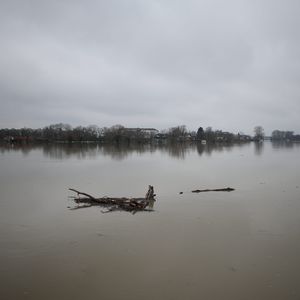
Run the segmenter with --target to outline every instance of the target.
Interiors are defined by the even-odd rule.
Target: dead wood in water
[[[193,190],[192,193],[208,192],[215,191],[219,192],[220,191],[230,192],[235,190],[234,188],[226,187],[228,188],[212,189],[205,189],[199,190],[201,189]]]
[[[71,191],[73,191],[77,193],[79,195],[77,196],[82,195],[87,196],[89,198],[93,200],[94,200],[96,199],[92,196],[86,193],[81,192],[71,188],[68,189]]]
[[[144,198],[132,198],[120,197],[122,198],[114,197],[102,197],[98,198],[94,197],[89,194],[77,190],[72,188],[69,188],[70,191],[77,193],[77,197],[72,198],[78,204],[86,204],[83,206],[78,206],[72,209],[77,209],[85,207],[96,206],[106,207],[108,210],[104,212],[109,212],[118,210],[129,211],[134,213],[138,211],[152,211],[153,203],[155,200],[154,196],[155,198],[154,189],[150,184],[148,190]],[[86,197],[79,197],[84,196]]]

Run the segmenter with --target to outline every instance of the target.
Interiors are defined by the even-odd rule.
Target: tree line
[[[44,142],[62,142],[66,143],[81,142],[127,143],[135,142],[140,143],[145,143],[155,141],[161,142],[166,141],[174,142],[195,141],[204,141],[208,143],[218,143],[247,142],[252,140],[259,141],[264,139],[264,130],[260,125],[254,128],[254,137],[240,133],[236,134],[220,130],[214,130],[210,127],[204,128],[200,127],[195,131],[188,131],[185,125],[176,126],[160,131],[154,128],[130,128],[120,125],[116,125],[109,127],[100,127],[96,125],[82,126],[72,127],[71,125],[63,123],[58,123],[47,126],[43,128],[34,129],[30,128],[10,129],[0,129],[0,141],[15,143]],[[285,139],[293,140],[300,139],[300,136],[294,135],[293,132],[275,130],[272,135],[273,140],[281,140]]]
[[[72,127],[71,125],[63,123],[58,123],[47,126],[43,128],[34,129],[30,128],[13,129],[0,129],[0,140],[11,142],[70,142],[114,142],[118,143],[135,142],[163,141],[164,140],[180,142],[180,141],[197,140],[205,140],[209,142],[231,142],[236,141],[249,140],[251,137],[241,134],[235,134],[218,130],[213,131],[211,127],[207,127],[205,130],[200,126],[197,131],[188,131],[185,125],[177,126],[164,130],[160,131],[154,128],[128,128],[121,125],[116,125],[109,127],[100,127],[96,125],[82,126]]]

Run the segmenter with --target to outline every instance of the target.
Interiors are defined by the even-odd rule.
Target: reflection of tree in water
[[[32,149],[33,149],[31,145],[26,144],[24,145],[12,144],[8,144],[4,143],[6,144],[0,144],[0,153],[3,154],[6,152],[14,151],[17,152],[22,152],[23,155],[26,156],[29,154]]]
[[[187,152],[193,150],[194,146],[187,143],[171,143],[161,144],[133,144],[125,145],[121,144],[117,145],[113,144],[109,145],[101,145],[100,150],[103,155],[107,155],[114,159],[119,160],[125,159],[130,155],[134,154],[153,153],[157,151],[164,152],[170,156],[175,158],[184,159]]]
[[[214,152],[232,151],[233,147],[241,147],[245,145],[245,144],[224,143],[206,144],[204,145],[200,142],[199,141],[196,145],[197,151],[200,156],[204,155],[202,154],[210,155]]]
[[[194,144],[186,143],[170,143],[162,145],[161,144],[158,148],[160,151],[168,153],[168,155],[174,158],[183,159],[185,158],[186,154],[193,150],[195,148]]]
[[[49,144],[51,145],[47,145],[43,146],[43,152],[44,156],[49,157],[53,159],[66,159],[74,157],[78,159],[95,158],[96,158],[98,151],[98,145],[96,144]]]
[[[261,155],[263,153],[264,143],[265,142],[255,142],[254,145],[255,155]]]
[[[3,153],[10,151],[21,152],[26,155],[33,151],[37,150],[42,151],[44,157],[48,157],[52,159],[67,159],[72,157],[76,157],[78,159],[84,159],[90,157],[96,157],[98,152],[98,144],[56,144],[35,144],[13,145],[0,145],[0,152]]]
[[[136,144],[130,143],[128,144],[106,144],[99,146],[99,151],[102,155],[106,156],[110,156],[113,159],[117,160],[121,160],[125,159],[130,155],[135,154],[133,153],[142,154],[146,152],[150,152],[150,153],[155,151],[155,149],[153,145],[147,144]]]
[[[180,143],[165,143],[143,144],[134,143],[124,144],[108,144],[86,143],[58,144],[49,144],[13,145],[0,145],[0,153],[4,153],[8,151],[17,151],[27,155],[32,151],[37,150],[42,151],[43,155],[52,159],[68,159],[72,158],[81,159],[94,159],[98,156],[108,156],[114,160],[122,160],[127,158],[131,155],[137,154],[141,155],[145,153],[151,153],[158,152],[165,153],[173,158],[181,159],[185,159],[187,154],[197,151],[200,156],[204,154],[210,155],[214,152],[231,151],[233,147],[241,147],[249,144],[208,144],[204,145],[200,143],[195,143],[184,142]]]
[[[194,150],[195,146],[188,143],[159,143],[155,144],[130,144],[126,145],[122,144],[117,145],[115,144],[110,144],[100,146],[100,150],[103,155],[107,155],[114,159],[119,160],[125,159],[130,155],[134,154],[153,153],[157,151],[166,153],[170,156],[175,158],[184,159],[187,152]]]
[[[187,143],[145,144],[132,143],[126,144],[107,144],[85,143],[73,143],[71,144],[38,144],[16,145],[12,145],[6,144],[1,146],[0,149],[1,153],[12,151],[23,152],[21,153],[27,154],[35,150],[41,150],[44,156],[53,159],[64,159],[75,158],[79,159],[94,158],[98,155],[109,156],[115,160],[123,160],[134,154],[153,153],[157,151],[165,152],[172,157],[183,159],[188,151],[192,151],[194,147]]]

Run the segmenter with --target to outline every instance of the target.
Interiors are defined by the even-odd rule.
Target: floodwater
[[[231,300],[300,299],[300,144],[275,144],[265,142],[260,144],[251,143],[243,145],[214,147],[207,145],[194,145],[122,147],[87,145],[61,145],[26,147],[1,146],[0,151],[0,299],[41,299],[45,300],[110,299],[158,299],[167,300],[186,299]],[[72,192],[68,191],[69,187],[97,196],[140,197],[145,195],[149,184],[153,185],[157,196],[153,212],[139,212],[134,215],[128,212],[101,213],[102,208],[94,207],[73,210]],[[234,192],[212,192],[193,194],[191,189],[234,187]]]

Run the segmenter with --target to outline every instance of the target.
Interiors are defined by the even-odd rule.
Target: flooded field
[[[231,300],[300,299],[299,273],[300,265],[300,144],[276,144],[266,143],[228,146],[190,145],[123,147],[88,145],[55,145],[28,147],[0,147],[0,299],[65,299],[132,299],[173,299],[216,299]],[[94,207],[72,210],[74,206],[69,188],[74,188],[96,196],[144,197],[149,184],[153,185],[157,196],[153,212],[139,212],[135,214],[120,211],[103,214],[100,207]],[[211,189],[231,187],[236,191],[224,192],[190,193],[196,189]]]

